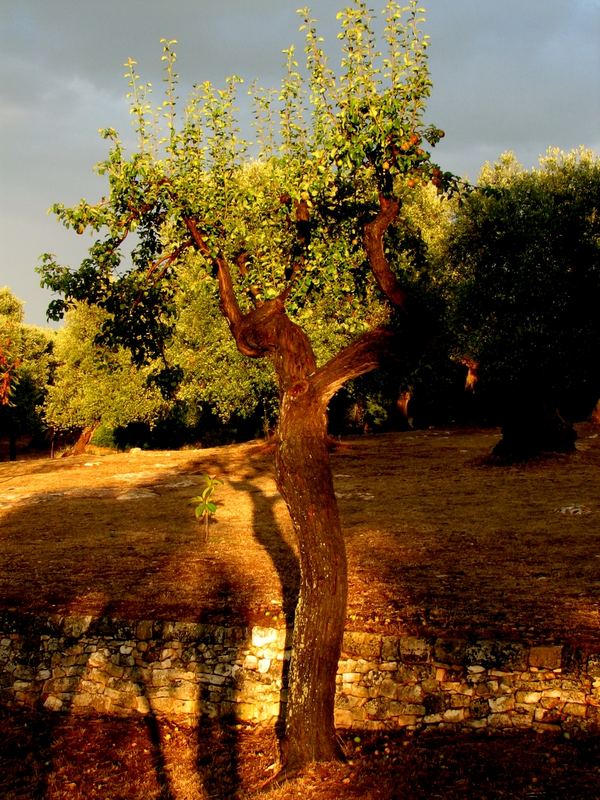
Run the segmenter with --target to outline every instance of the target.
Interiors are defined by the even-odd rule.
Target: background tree
[[[23,303],[6,287],[0,289],[0,436],[7,438],[10,461],[16,459],[18,438],[25,435],[31,438],[40,438],[44,428],[41,412],[41,405],[54,367],[53,346],[54,337],[51,331],[24,323]]]
[[[50,312],[58,317],[74,299],[101,306],[108,314],[105,341],[128,345],[135,361],[163,359],[165,364],[156,377],[166,390],[181,373],[178,365],[166,363],[166,344],[175,321],[174,297],[180,268],[192,259],[216,282],[221,312],[239,351],[247,357],[270,359],[280,394],[275,456],[277,484],[290,512],[298,543],[301,583],[294,627],[282,761],[286,775],[310,761],[339,756],[333,721],[335,679],[346,615],[347,573],[344,541],[334,492],[327,442],[327,406],[344,382],[374,370],[386,357],[406,357],[422,347],[431,330],[431,315],[407,294],[401,264],[391,265],[389,241],[404,238],[399,187],[430,181],[442,190],[454,181],[431,162],[428,146],[434,146],[443,133],[423,120],[430,85],[421,10],[416,2],[385,3],[384,56],[378,52],[372,16],[364,2],[358,0],[340,12],[341,65],[337,76],[329,67],[310,11],[301,10],[307,68],[299,68],[294,48],[286,50],[287,69],[278,93],[254,90],[258,145],[253,158],[238,129],[235,112],[236,77],[220,90],[205,82],[196,86],[180,123],[177,117],[174,42],[164,42],[167,95],[157,110],[150,108],[149,87],[141,84],[132,59],[127,62],[132,110],[138,135],[138,151],[127,158],[115,130],[104,131],[112,149],[99,171],[108,177],[109,195],[95,206],[83,201],[70,209],[58,204],[54,210],[65,225],[78,231],[90,228],[100,236],[79,270],[72,272],[46,257],[41,268],[44,283],[65,297],[51,305]],[[338,351],[321,362],[307,331],[327,330]],[[123,240],[134,231],[137,239],[128,268],[121,266]],[[156,113],[163,115],[163,132],[155,131]]]
[[[99,444],[111,443],[115,429],[137,422],[145,423],[151,427],[168,414],[173,405],[164,398],[156,387],[149,386],[147,380],[152,367],[138,367],[132,364],[130,352],[121,346],[113,349],[97,344],[95,340],[107,315],[99,308],[80,303],[67,314],[66,325],[57,333],[55,354],[58,364],[44,404],[44,415],[47,424],[55,431],[67,431],[75,429],[101,430],[103,438],[97,439]]]
[[[218,292],[212,279],[207,277],[202,265],[196,261],[178,272],[178,287],[175,302],[177,313],[177,323],[168,347],[168,360],[179,365],[183,374],[175,396],[182,409],[187,426],[204,442],[212,442],[210,429],[218,427],[230,438],[247,431],[250,437],[267,430],[274,424],[277,401],[277,390],[275,377],[269,363],[262,360],[249,361],[236,347],[223,316],[215,312],[218,307]]]
[[[537,168],[526,172],[510,153],[482,170],[478,191],[472,192],[457,210],[447,249],[449,289],[453,304],[453,323],[461,353],[479,363],[480,387],[499,415],[504,432],[496,454],[509,459],[527,458],[545,451],[571,451],[576,437],[572,425],[562,417],[581,418],[589,414],[600,394],[600,315],[600,160],[590,152],[582,149],[567,154],[552,148]]]

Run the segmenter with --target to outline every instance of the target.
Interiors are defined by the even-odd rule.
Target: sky
[[[127,139],[131,130],[123,63],[132,56],[144,81],[153,82],[158,99],[161,82],[161,38],[177,39],[177,66],[182,88],[208,79],[220,85],[228,75],[238,74],[249,84],[256,78],[263,87],[277,87],[282,74],[283,49],[293,43],[302,48],[297,7],[308,4],[333,55],[338,27],[335,16],[345,0],[139,0],[0,0],[0,286],[8,286],[25,304],[25,322],[44,326],[50,294],[40,287],[35,267],[42,252],[54,253],[60,263],[76,267],[84,256],[87,239],[64,229],[47,211],[53,203],[75,204],[82,196],[91,201],[101,198],[105,185],[92,169],[107,153],[107,144],[98,135],[99,128],[114,127]],[[431,37],[429,64],[433,86],[426,119],[444,129],[447,134],[433,154],[443,168],[476,181],[481,166],[511,149],[526,168],[531,168],[550,145],[567,150],[583,145],[600,154],[600,0],[424,0],[427,18],[424,31]],[[385,0],[373,0],[368,4],[379,12]]]

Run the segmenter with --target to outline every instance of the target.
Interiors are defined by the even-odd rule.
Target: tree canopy
[[[557,409],[575,415],[588,415],[600,395],[600,369],[597,355],[600,347],[600,318],[597,311],[600,300],[600,159],[584,148],[567,154],[551,148],[535,170],[524,170],[511,153],[503,155],[498,162],[483,169],[477,190],[465,197],[448,232],[447,263],[449,287],[448,296],[458,350],[478,363],[481,386],[490,397],[493,393],[505,424],[505,437],[513,428],[518,439],[510,444],[511,449],[526,456],[540,449],[571,449],[575,437],[562,425],[551,434],[549,420]]]
[[[54,337],[51,331],[24,323],[23,303],[7,288],[0,288],[0,435],[8,437],[10,458],[15,459],[17,438],[24,434],[35,435],[41,432],[43,426],[41,407],[54,366]]]
[[[152,425],[168,411],[169,405],[156,388],[147,384],[148,367],[135,367],[128,351],[121,347],[113,350],[95,343],[95,338],[106,315],[100,309],[84,304],[79,304],[68,313],[67,324],[57,333],[55,354],[58,364],[44,404],[45,420],[50,427],[61,430],[92,427],[102,424],[109,428],[124,426],[132,422],[145,422]]]

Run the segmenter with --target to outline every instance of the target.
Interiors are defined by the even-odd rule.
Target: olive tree
[[[252,87],[257,133],[254,150],[239,132],[235,106],[239,78],[232,76],[221,90],[206,82],[197,84],[180,118],[177,108],[174,41],[163,41],[167,93],[156,109],[150,104],[150,87],[140,82],[133,59],[127,62],[131,105],[139,149],[128,157],[115,130],[103,131],[112,148],[99,171],[108,178],[109,192],[99,203],[53,208],[61,221],[74,231],[96,230],[99,237],[82,266],[73,272],[46,256],[41,267],[44,283],[65,297],[51,305],[50,313],[58,317],[74,298],[101,306],[110,315],[104,333],[108,341],[127,344],[136,360],[162,357],[175,320],[174,296],[180,271],[193,262],[216,287],[220,311],[240,353],[251,359],[268,358],[276,377],[280,399],[275,452],[277,485],[288,508],[297,539],[301,578],[293,635],[282,759],[285,775],[313,760],[327,760],[340,755],[334,728],[335,678],[346,617],[347,581],[346,554],[330,466],[327,431],[327,403],[346,382],[376,369],[383,359],[417,350],[428,336],[429,321],[404,285],[402,262],[390,263],[390,238],[403,238],[401,191],[429,181],[441,190],[454,185],[454,178],[432,163],[429,150],[444,133],[423,119],[430,88],[422,12],[417,2],[386,1],[380,55],[373,15],[361,0],[340,11],[340,70],[331,70],[309,9],[300,10],[305,38],[305,64],[300,67],[294,47],[286,49],[286,67],[280,88],[274,92]],[[338,350],[320,359],[313,343],[326,326]],[[157,377],[166,388],[177,375],[178,365],[166,364]],[[133,233],[137,239],[127,266],[122,265],[123,242]],[[155,130],[157,114],[163,119],[162,133]]]
[[[571,451],[576,437],[568,415],[589,415],[600,394],[600,318],[597,311],[600,300],[600,161],[592,152],[582,149],[567,153],[551,148],[535,170],[523,170],[512,154],[505,154],[496,164],[484,167],[477,190],[470,193],[459,207],[449,233],[446,255],[454,331],[459,351],[479,367],[480,388],[495,407],[504,430],[495,453],[510,460],[530,457],[545,451]]]

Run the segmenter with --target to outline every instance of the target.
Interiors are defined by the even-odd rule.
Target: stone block
[[[83,616],[72,616],[64,618],[63,631],[65,636],[71,638],[80,638],[90,627],[94,619],[93,615],[87,615]]]
[[[490,710],[493,714],[503,714],[514,709],[515,705],[515,698],[511,695],[505,695],[503,696],[489,698],[487,702],[488,702]]]
[[[551,669],[552,670],[561,668],[562,664],[563,647],[556,645],[546,645],[544,646],[532,646],[529,651],[529,666],[531,667]]]
[[[488,718],[489,727],[500,728],[512,727],[513,721],[512,723],[513,718],[511,714],[507,713],[492,713]]]
[[[451,723],[455,723],[462,722],[466,716],[466,712],[464,708],[453,708],[447,710],[443,712],[442,717],[445,722]]]
[[[401,638],[399,642],[400,656],[401,660],[407,663],[426,663],[431,659],[432,651],[431,644],[425,639],[407,636]]]
[[[353,632],[344,632],[342,652],[345,657],[352,656],[356,656],[361,657],[366,660],[379,660],[381,655],[382,637],[376,634]]]
[[[475,700],[469,705],[468,710],[469,716],[471,720],[485,720],[490,712],[490,707],[488,701],[480,698]]]
[[[600,678],[600,653],[596,653],[589,656],[587,662],[587,672],[590,677],[595,678]]]
[[[256,648],[261,648],[278,641],[278,630],[274,628],[269,628],[256,626],[252,628],[251,637],[252,646]]]
[[[488,669],[511,671],[524,668],[527,663],[526,650],[522,645],[512,642],[503,642],[495,640],[479,640],[466,646],[464,660],[465,666],[478,666]]]
[[[587,713],[587,706],[584,704],[575,703],[571,702],[567,702],[563,707],[562,711],[564,715],[574,717],[585,718]]]
[[[53,695],[49,695],[45,700],[43,704],[44,708],[51,711],[60,711],[64,706],[63,700]]]
[[[538,703],[542,697],[542,693],[539,691],[521,691],[516,691],[515,698],[517,703],[527,705],[534,705]]]
[[[436,661],[444,664],[453,665],[461,664],[464,662],[467,645],[467,641],[460,639],[446,639],[439,638],[435,640],[434,649],[434,656]]]
[[[391,699],[395,699],[397,695],[398,691],[398,686],[393,680],[389,679],[384,679],[379,686],[379,694],[384,697]]]
[[[72,700],[72,704],[74,708],[86,708],[91,706],[92,702],[92,695],[85,692],[79,692],[75,694]]]
[[[383,636],[381,646],[381,657],[383,661],[392,661],[394,662],[398,660],[400,650],[398,637],[394,636]]]
[[[409,714],[405,714],[399,716],[395,718],[395,724],[400,727],[414,728],[420,720],[420,718],[414,715]]]
[[[424,694],[422,687],[418,683],[406,686],[397,686],[397,697],[399,700],[413,702],[420,702],[423,700]]]
[[[369,697],[369,692],[368,688],[360,685],[354,684],[350,684],[346,687],[344,687],[344,693],[351,697],[356,697],[365,698]]]
[[[243,663],[243,668],[250,670],[256,670],[258,666],[258,658],[253,655],[247,655]]]
[[[178,700],[196,700],[198,695],[198,687],[195,686],[188,683],[183,683],[175,687],[170,692],[170,696]]]
[[[372,718],[382,719],[386,714],[388,705],[383,697],[370,698],[365,702],[363,707],[367,715]]]
[[[438,694],[432,693],[434,694],[428,694],[423,697],[423,705],[427,715],[432,716],[440,715],[440,721],[441,719],[441,712],[444,710],[445,706],[444,698]]]
[[[461,694],[450,695],[450,708],[465,708],[470,706],[471,700],[469,696]]]
[[[385,714],[385,718],[409,716],[419,717],[423,717],[426,712],[425,706],[420,704],[391,701],[388,706]]]
[[[353,720],[353,715],[351,710],[341,709],[336,708],[334,714],[334,719],[336,727],[345,728],[350,728],[352,724]]]
[[[77,681],[72,678],[52,678],[44,683],[44,691],[53,694],[69,693],[76,687]],[[18,681],[15,685],[15,690],[17,690]],[[29,683],[24,685],[28,687]]]
[[[534,706],[522,706],[516,705],[514,712],[511,718],[513,727],[518,727],[523,729],[530,728],[534,720],[535,708]]]

